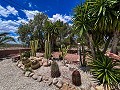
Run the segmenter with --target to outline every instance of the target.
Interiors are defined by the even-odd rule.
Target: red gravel
[[[65,57],[65,59],[71,62],[78,61],[79,57],[80,56],[75,53],[76,54],[70,54],[68,53]],[[53,52],[52,54],[54,58],[59,58],[60,52]]]

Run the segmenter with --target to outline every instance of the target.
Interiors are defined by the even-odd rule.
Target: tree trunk
[[[82,62],[81,51],[81,45],[79,48],[79,52],[80,62],[80,66],[82,66]]]
[[[82,45],[82,53],[83,55],[82,66],[86,66],[85,57],[86,56],[85,53],[85,47],[86,46]]]
[[[119,41],[119,35],[120,35],[119,31],[115,31],[114,34],[112,44],[111,49],[111,53],[118,54],[117,47],[117,45]]]
[[[105,54],[107,50],[111,40],[111,37],[109,37],[105,44],[105,46],[103,50],[104,55]]]
[[[93,57],[93,61],[94,60],[96,59],[95,54],[95,49],[93,45],[93,42],[92,35],[89,35],[87,32],[87,36],[89,40],[89,46],[91,50],[91,53]]]

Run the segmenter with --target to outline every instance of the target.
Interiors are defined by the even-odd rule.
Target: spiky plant
[[[79,71],[78,70],[74,70],[76,71],[73,71],[72,76],[72,83],[76,86],[80,86],[81,84],[81,76]]]
[[[64,63],[65,66],[65,59],[64,59],[67,54],[68,50],[70,46],[65,47],[64,45],[61,45],[60,49],[59,47],[60,56],[59,54],[59,59],[63,59]]]
[[[33,68],[34,70],[39,68],[40,66],[40,65],[39,61],[35,60],[33,62],[32,60],[31,66],[32,70]]]
[[[32,67],[31,66],[31,62],[28,58],[24,57],[22,59],[22,63],[25,67],[26,68]]]
[[[107,85],[108,86],[112,86],[114,82],[115,83],[119,83],[120,81],[120,69],[115,68],[115,66],[118,66],[118,64],[113,62],[113,60],[107,56],[105,56],[102,52],[98,52],[96,56],[96,60],[93,60],[90,66],[91,66],[91,71],[95,77],[96,78],[98,79],[100,83],[106,86]]]
[[[38,40],[34,40],[30,41],[31,54],[31,56],[36,56],[36,54],[38,47]]]
[[[51,65],[51,77],[53,78],[60,77],[61,74],[59,70],[59,66],[58,66],[57,62],[53,61]]]

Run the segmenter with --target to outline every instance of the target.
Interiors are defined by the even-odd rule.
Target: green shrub
[[[30,58],[30,51],[26,51],[22,53],[22,57]]]
[[[106,85],[110,85],[110,86],[114,84],[112,83],[119,83],[120,81],[120,69],[115,68],[116,65],[117,67],[117,63],[113,63],[112,59],[107,56],[106,57],[103,53],[99,52],[98,54],[97,52],[96,59],[97,60],[93,60],[91,64],[91,70],[94,76],[98,79],[100,83]]]

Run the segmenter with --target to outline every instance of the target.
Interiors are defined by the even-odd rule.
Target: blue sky
[[[21,23],[22,22],[26,23],[31,19],[33,19],[33,16],[37,13],[42,12],[46,14],[47,16],[48,14],[49,19],[53,22],[60,19],[61,21],[65,22],[65,23],[70,21],[73,14],[73,8],[77,5],[86,0],[50,0],[52,1],[48,0],[0,0],[0,32],[10,32],[10,35],[13,37],[17,39],[18,35],[13,32],[16,32],[18,27]]]

